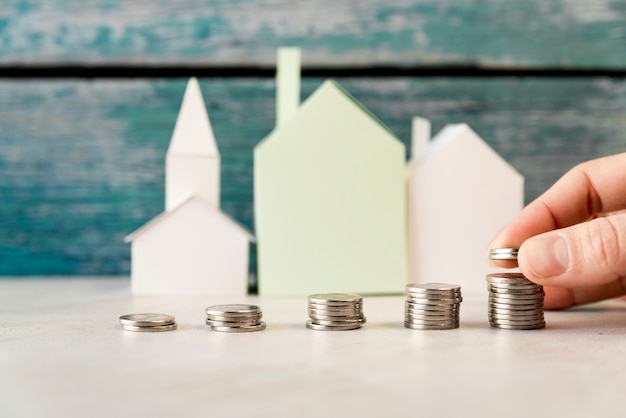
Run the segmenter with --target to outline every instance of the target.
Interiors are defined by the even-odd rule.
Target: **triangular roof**
[[[369,119],[380,128],[400,145],[404,146],[390,129],[372,113],[334,80],[325,80],[321,86],[314,91],[287,122],[278,126],[256,146],[257,149],[261,147],[267,142],[271,141],[277,137],[276,133],[280,132],[287,126],[296,123],[302,123],[302,114],[307,114],[307,109],[322,102],[326,105],[320,107],[330,114],[339,117],[336,113],[338,108],[337,103],[349,103],[353,108],[357,110]],[[343,105],[341,108],[346,109]]]
[[[251,242],[255,242],[255,238],[247,228],[242,225],[220,210],[214,208],[203,199],[197,196],[192,196],[186,200],[186,201],[175,208],[175,209],[161,213],[148,222],[125,237],[123,242],[130,243],[145,232],[155,227],[169,218],[178,212],[184,207],[192,202],[199,202],[209,210],[214,212],[219,216],[223,218],[224,222],[228,223],[246,235]]]
[[[219,153],[214,135],[198,81],[195,77],[189,79],[167,153],[168,155],[207,156],[219,158]]]
[[[472,141],[473,146],[477,151],[482,152],[495,164],[509,170],[516,175],[521,177],[520,173],[494,150],[474,131],[464,122],[459,124],[451,124],[447,125],[432,139],[430,144],[424,153],[416,160],[409,163],[409,172],[413,171],[434,158],[438,157],[448,149],[448,145],[455,141],[459,140]]]

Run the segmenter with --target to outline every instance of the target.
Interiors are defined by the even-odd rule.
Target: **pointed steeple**
[[[187,85],[172,137],[166,156],[166,211],[172,210],[192,196],[197,196],[201,197],[214,207],[219,209],[220,183],[220,156],[197,78],[191,78]]]
[[[170,155],[174,154],[179,155],[200,155],[219,158],[219,154],[214,135],[206,109],[201,90],[197,79],[194,77],[189,79],[167,153]]]

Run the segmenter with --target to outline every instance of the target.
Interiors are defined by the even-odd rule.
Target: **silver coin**
[[[175,323],[166,325],[150,326],[136,326],[121,324],[121,328],[127,331],[138,332],[162,332],[171,331],[177,329],[177,324]]]
[[[490,260],[517,260],[519,248],[496,248],[490,250],[489,257]]]
[[[460,292],[461,288],[460,286],[455,284],[433,283],[410,283],[405,286],[406,292],[424,292],[428,293],[433,292]]]
[[[251,326],[260,324],[261,320],[239,321],[218,321],[206,319],[205,323],[210,326],[236,327],[247,326]]]
[[[361,325],[366,323],[366,319],[364,316],[363,318],[356,320],[333,321],[326,320],[320,319],[315,318],[315,319],[311,318],[311,321],[313,324],[327,326],[337,326],[354,325],[361,324]]]
[[[459,317],[459,313],[458,312],[446,313],[424,312],[426,313],[421,312],[407,311],[405,309],[405,313],[404,311],[405,316],[414,317],[421,318],[419,317],[430,318],[444,318]]]
[[[543,303],[523,305],[516,305],[504,304],[490,303],[489,308],[512,311],[521,311],[545,309]]]
[[[211,326],[212,330],[220,332],[229,333],[238,333],[251,332],[260,331],[266,329],[266,326],[265,322],[261,322],[255,325],[241,326],[234,327],[226,326]]]
[[[463,297],[461,292],[453,292],[449,293],[445,292],[405,292],[407,298],[414,298],[423,299],[427,298],[440,299],[454,299]]]
[[[137,313],[135,314],[126,314],[119,317],[120,324],[125,325],[139,327],[149,327],[169,325],[175,323],[175,317],[171,315],[166,314],[152,313]]]
[[[490,293],[495,295],[493,296],[508,295],[525,295],[542,296],[546,293],[541,289],[518,290],[512,289],[488,289]]]
[[[545,322],[536,325],[520,326],[516,325],[496,324],[490,324],[492,327],[497,328],[513,330],[529,330],[540,329],[545,328],[546,324]]]
[[[361,324],[355,324],[339,326],[328,326],[316,324],[311,321],[306,321],[306,327],[313,330],[320,331],[342,331],[353,330],[361,328]]]
[[[430,303],[435,304],[444,304],[442,303],[451,304],[460,304],[463,300],[461,297],[457,298],[415,298],[411,297],[406,299],[412,303],[421,304],[426,304]]]
[[[507,315],[512,316],[518,316],[538,314],[540,313],[543,314],[544,310],[543,308],[529,309],[521,310],[501,309],[490,307],[489,306],[488,313]]]
[[[499,293],[490,293],[489,296],[490,298],[500,300],[506,301],[511,300],[541,300],[545,297],[543,293],[531,294],[521,294]]]
[[[424,325],[409,323],[405,322],[404,325],[407,329],[408,328],[416,330],[446,330],[459,328],[459,324],[445,325],[431,326],[433,325]]]
[[[244,313],[246,314],[237,313],[229,314],[231,313],[213,314],[206,314],[207,319],[208,318],[220,320],[225,319],[236,319],[243,318],[241,319],[254,318],[261,318],[263,314],[260,310],[256,312]]]
[[[241,315],[243,316],[256,314],[260,312],[260,308],[256,305],[240,304],[226,304],[224,305],[219,305],[207,307],[205,310],[206,316],[216,316]]]
[[[461,302],[451,302],[441,301],[427,300],[423,300],[411,299],[409,301],[414,308],[427,307],[425,306],[432,308],[439,307],[446,308],[444,307],[458,306]]]
[[[460,318],[454,317],[450,317],[442,319],[430,318],[425,317],[419,318],[413,317],[407,318],[405,315],[405,322],[409,322],[423,324],[441,324],[445,323],[458,322]]]
[[[529,297],[531,298],[525,297],[516,298],[494,297],[493,295],[489,295],[488,300],[490,302],[504,304],[509,304],[513,305],[524,304],[543,303],[544,299],[543,295],[542,297]]]
[[[359,321],[364,319],[365,317],[364,315],[352,316],[343,316],[341,317],[335,316],[313,315],[309,315],[309,318],[317,322],[317,320],[336,322],[349,321]]]
[[[521,284],[525,283],[532,282],[525,277],[522,273],[494,273],[486,275],[486,280],[491,283],[510,284]]]
[[[431,306],[427,303],[420,303],[421,301],[415,303],[409,300],[405,300],[405,309],[433,310],[441,311],[450,310],[456,310],[460,309],[460,303],[446,303],[444,304],[437,302]]]
[[[510,283],[488,282],[487,283],[488,288],[500,289],[519,290],[541,289],[543,287],[540,285],[535,283],[528,280],[523,281],[517,281],[517,283]]]
[[[350,293],[326,293],[324,294],[315,294],[308,296],[308,301],[310,302],[322,304],[335,303],[344,303],[348,302],[355,303],[361,303],[363,298],[359,295]]]
[[[489,319],[500,320],[523,321],[535,320],[539,319],[543,320],[544,316],[543,312],[539,313],[520,315],[511,315],[507,314],[489,313],[488,316]]]
[[[423,306],[427,309],[420,309],[420,307],[405,308],[404,311],[409,313],[416,314],[422,314],[445,315],[450,315],[457,314],[461,311],[458,305],[456,309],[443,309],[439,310],[433,309],[429,306]]]
[[[540,319],[531,320],[525,321],[517,321],[502,319],[489,319],[491,324],[501,325],[516,326],[534,326],[543,324],[546,321],[542,318]]]
[[[310,312],[324,312],[341,315],[342,314],[358,314],[363,312],[363,310],[359,308],[355,309],[354,307],[344,308],[334,309],[336,308],[329,308],[327,309],[316,306],[313,307],[309,305],[308,310]]]

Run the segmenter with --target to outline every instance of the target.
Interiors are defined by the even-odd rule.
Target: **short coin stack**
[[[527,330],[545,328],[545,323],[543,310],[544,296],[543,287],[528,280],[520,273],[500,273],[487,275],[488,291],[489,291],[488,314],[491,326],[504,329]]]
[[[328,331],[333,331],[352,330],[360,328],[366,321],[363,311],[363,304],[362,297],[356,294],[344,293],[329,293],[325,294],[315,294],[308,297],[308,312],[310,319],[306,324],[307,328],[315,330]]]
[[[207,307],[205,310],[206,316],[206,324],[210,326],[214,331],[233,333],[252,332],[266,329],[266,324],[261,320],[262,316],[261,310],[258,306],[243,304],[226,304]]]
[[[175,317],[171,315],[154,313],[139,313],[135,314],[128,314],[120,316],[119,319],[122,329],[135,332],[158,332],[171,331],[176,329],[177,325],[175,321]]]
[[[499,273],[487,275],[488,290],[489,294],[488,315],[491,326],[506,329],[525,330],[540,329],[545,327],[545,323],[543,310],[544,294],[543,287],[528,280],[520,273]],[[494,260],[517,260],[518,248],[495,248],[490,250],[489,259]]]
[[[460,286],[452,284],[432,283],[415,283],[406,285],[407,299],[405,303],[405,327],[413,329],[426,330],[443,330],[459,328],[460,303],[462,302],[461,290]]]

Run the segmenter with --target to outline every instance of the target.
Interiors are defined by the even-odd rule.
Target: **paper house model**
[[[131,289],[133,294],[151,295],[187,295],[242,296],[247,294],[248,279],[249,243],[253,238],[247,230],[219,210],[220,163],[219,154],[197,80],[192,78],[188,83],[181,108],[166,157],[166,211],[161,214],[125,238],[126,242],[131,242]]]
[[[448,125],[424,148],[423,136],[429,133],[424,121],[416,123],[421,131],[413,137],[416,144],[413,159],[409,165],[408,180],[410,281],[455,283],[461,285],[464,290],[485,292],[485,275],[495,270],[486,263],[486,254],[489,243],[496,233],[516,216],[523,207],[524,193],[524,178],[498,155],[466,124]]]
[[[405,147],[388,129],[334,81],[327,81],[257,146],[254,153],[255,205],[259,290],[262,295],[304,295],[321,292],[356,292],[365,294],[402,292],[407,279],[405,163]]]

